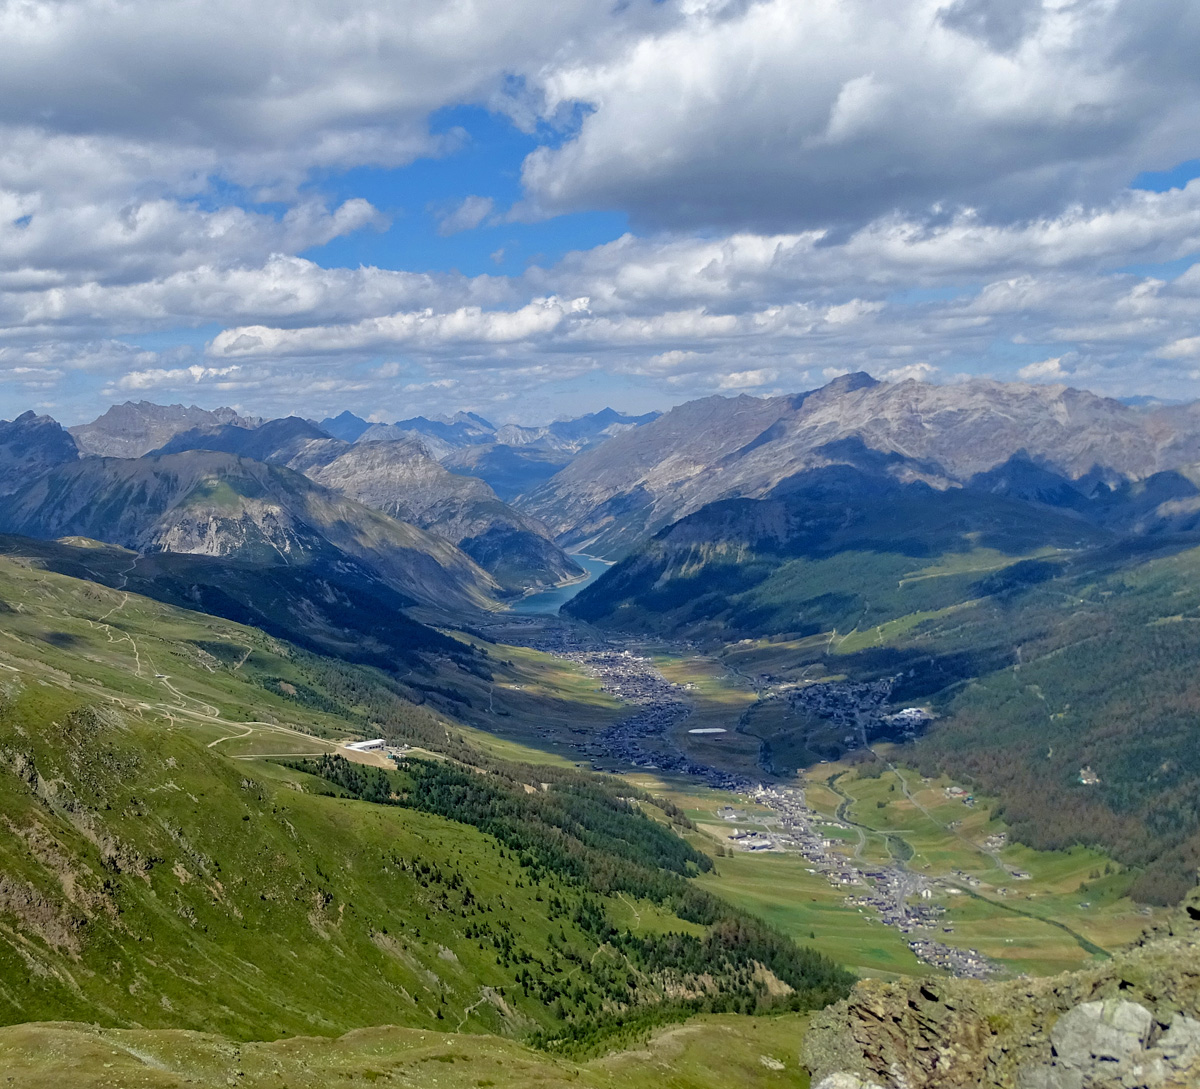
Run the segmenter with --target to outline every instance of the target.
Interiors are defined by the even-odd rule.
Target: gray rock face
[[[181,432],[197,428],[210,428],[229,423],[245,427],[255,427],[261,420],[241,416],[231,408],[220,408],[210,411],[194,406],[173,405],[163,406],[143,401],[113,406],[93,422],[68,429],[81,452],[88,455],[135,458],[157,449]]]
[[[657,420],[581,456],[526,500],[523,506],[540,518],[566,543],[590,541],[589,547],[610,558],[621,554],[647,534],[714,501],[732,497],[759,497],[789,477],[820,465],[819,448],[855,437],[869,448],[935,466],[947,484],[963,483],[1008,461],[1021,452],[1073,480],[1099,469],[1097,479],[1138,479],[1200,460],[1200,413],[1187,408],[1136,409],[1107,398],[1060,386],[1031,386],[979,380],[949,387],[916,382],[882,383],[860,374],[843,376],[818,390],[788,398],[710,398],[680,406]]]
[[[1153,1023],[1152,1014],[1140,1004],[1119,1000],[1111,1000],[1106,1002],[1088,1002],[1075,1007],[1059,1019],[1051,1033],[1051,1041],[1057,1061],[1065,1065],[1087,1067],[1102,1062],[1118,1063],[1127,1061],[1143,1051]]]
[[[855,1074],[843,1072],[837,1072],[826,1076],[813,1089],[884,1089],[877,1082],[861,1078]]]
[[[1154,1044],[1149,1043],[1157,1027],[1153,1013],[1141,1004],[1117,998],[1080,1004],[1063,1015],[1051,1031],[1052,1061],[1024,1068],[1018,1073],[1017,1089],[1162,1089],[1195,1084],[1192,1079],[1200,1074],[1200,1022],[1176,1012],[1167,1029]]]

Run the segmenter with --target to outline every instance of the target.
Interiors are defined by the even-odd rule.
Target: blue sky
[[[637,412],[700,396],[793,392],[856,368],[889,380],[1066,382],[1117,395],[1200,396],[1200,90],[1192,76],[1200,29],[1177,0],[1145,7],[1024,0],[898,0],[883,11],[871,0],[641,0],[606,8],[582,0],[442,3],[264,0],[251,11],[228,0],[102,5],[89,0],[36,0],[6,13],[0,60],[0,416],[35,407],[74,423],[126,398],[233,405],[254,414],[355,412],[381,419],[470,408],[502,421],[538,422],[613,405]]]
[[[455,147],[445,155],[421,159],[403,168],[357,168],[335,174],[317,173],[308,184],[315,194],[337,203],[356,197],[366,198],[389,218],[390,226],[382,230],[364,230],[305,251],[304,256],[325,267],[365,265],[430,272],[460,272],[466,275],[520,275],[529,264],[553,265],[570,250],[583,250],[617,238],[628,229],[628,217],[619,210],[584,211],[529,223],[503,221],[506,212],[521,200],[520,169],[526,156],[553,134],[522,134],[508,119],[478,107],[457,107],[437,112],[429,123],[434,134],[450,134]],[[440,217],[474,195],[493,199],[497,213],[478,228],[448,234],[440,233]]]

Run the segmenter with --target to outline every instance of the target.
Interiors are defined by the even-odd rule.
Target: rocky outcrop
[[[815,1089],[1028,1089],[1193,1089],[1200,1084],[1200,896],[1194,895],[1168,924],[1111,960],[1081,971],[1051,978],[990,983],[956,980],[892,983],[861,981],[847,999],[816,1016],[805,1042],[803,1059],[813,1072]]]

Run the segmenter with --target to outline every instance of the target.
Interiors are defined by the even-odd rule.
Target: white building
[[[362,752],[381,751],[386,745],[385,739],[381,738],[348,743],[342,747],[352,751]]]

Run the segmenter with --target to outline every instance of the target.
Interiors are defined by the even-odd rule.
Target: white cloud
[[[625,208],[645,224],[780,229],[872,220],[897,209],[923,215],[935,207],[982,209],[988,217],[1023,217],[1106,196],[1131,177],[1130,162],[1173,164],[1194,155],[1200,133],[1194,59],[1200,42],[1200,21],[1182,0],[1133,4],[1114,2],[942,0],[762,0],[717,11],[698,5],[656,32],[616,42],[606,54],[565,57],[543,76],[546,116],[580,101],[590,107],[575,135],[558,147],[539,147],[524,163],[529,213],[601,206]]]
[[[1141,169],[1169,167],[1200,147],[1197,7],[1182,0],[871,0],[635,0],[628,4],[407,0],[397,8],[366,0],[265,0],[251,8],[228,1],[26,0],[0,8],[0,375],[14,404],[36,385],[70,406],[126,390],[242,392],[262,411],[303,410],[362,392],[361,406],[407,395],[415,402],[469,389],[480,405],[534,399],[589,375],[664,399],[777,383],[795,389],[815,374],[864,368],[897,380],[985,372],[1057,381],[1046,365],[1117,392],[1193,393],[1200,265],[1174,278],[1115,271],[1200,253],[1200,181],[1160,194],[1124,188]],[[399,164],[459,147],[463,133],[430,136],[429,117],[443,107],[475,103],[506,111],[535,141],[561,129],[526,161],[520,219],[572,208],[615,208],[650,229],[512,276],[433,274],[381,268],[326,268],[298,254],[387,220],[368,200],[326,201],[311,185],[314,170]],[[501,215],[482,178],[473,197],[433,210],[444,235],[496,222]],[[151,350],[137,345],[200,328],[210,345]]]
[[[0,125],[37,124],[48,133],[81,134],[153,148],[179,148],[195,159],[216,155],[226,175],[243,182],[274,184],[281,179],[301,180],[310,167],[403,163],[437,148],[427,131],[428,114],[444,106],[486,99],[501,89],[505,72],[537,71],[571,40],[597,41],[636,23],[637,19],[611,20],[606,12],[580,0],[497,4],[467,0],[448,6],[438,0],[406,0],[403,5],[383,6],[369,0],[261,0],[252,5],[226,0],[182,0],[166,5],[150,0],[27,0],[0,8]]]
[[[908,380],[923,381],[933,381],[939,373],[939,368],[926,362],[919,362],[891,368],[875,374],[879,379],[890,382],[900,382]]]
[[[1062,357],[1055,357],[1027,365],[1019,369],[1018,375],[1022,380],[1033,382],[1066,380],[1071,376],[1062,366]]]
[[[114,388],[121,391],[146,391],[165,387],[174,389],[183,385],[209,383],[221,379],[230,379],[238,375],[240,368],[236,366],[216,368],[199,365],[192,365],[185,368],[164,369],[158,368],[131,371],[123,375],[116,381]],[[232,388],[227,383],[226,388]]]
[[[1157,353],[1160,358],[1169,359],[1179,359],[1183,360],[1200,358],[1200,336],[1192,336],[1175,340],[1159,349]]]
[[[455,207],[440,217],[438,232],[441,236],[448,236],[463,231],[475,229],[494,212],[495,203],[492,197],[468,196]]]
[[[778,376],[778,372],[772,369],[759,369],[732,372],[722,376],[717,387],[722,390],[743,390],[761,387],[775,381]]]

